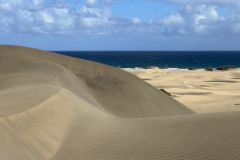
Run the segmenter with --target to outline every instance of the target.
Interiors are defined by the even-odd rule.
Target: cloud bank
[[[240,1],[234,0],[190,0],[162,0],[158,3],[167,3],[176,6],[177,10],[173,13],[170,13],[161,18],[151,18],[147,21],[142,20],[140,16],[131,18],[112,15],[111,6],[114,5],[114,0],[87,0],[83,1],[75,0],[70,1],[32,0],[0,0],[0,33],[5,33],[21,35],[77,35],[92,35],[99,36],[106,35],[137,36],[157,38],[170,37],[185,37],[183,36],[202,37],[218,36],[226,37],[231,36],[235,37],[240,35],[240,13],[239,9],[240,5]],[[145,0],[149,3],[153,3],[150,0]],[[225,14],[222,14],[222,10],[224,10]]]

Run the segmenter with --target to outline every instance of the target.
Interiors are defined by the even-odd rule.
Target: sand
[[[226,71],[217,71],[193,70],[175,70],[153,69],[139,69],[135,70],[133,69],[131,70],[126,70],[131,73],[136,75],[157,88],[160,89],[162,88],[171,93],[173,98],[187,106],[196,112],[199,113],[224,112],[229,111],[236,111],[240,110],[240,69],[234,69]]]
[[[240,128],[239,124],[240,118],[240,112],[204,113],[200,114],[196,112],[145,82],[136,76],[122,70],[102,64],[69,57],[35,49],[16,46],[0,46],[0,140],[0,158],[6,160],[14,160],[19,159],[30,160],[126,160],[167,159],[171,160],[188,159],[239,159],[240,153]],[[171,85],[171,81],[165,81],[165,85]]]

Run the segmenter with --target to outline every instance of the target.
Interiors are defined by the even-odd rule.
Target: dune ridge
[[[94,62],[69,57],[35,49],[17,46],[1,45],[0,50],[0,148],[0,157],[7,160],[21,159],[38,160],[67,160],[84,159],[88,160],[101,159],[109,160],[138,159],[239,159],[240,129],[238,123],[240,119],[240,111],[234,112],[203,114],[198,114],[135,76],[119,69]]]

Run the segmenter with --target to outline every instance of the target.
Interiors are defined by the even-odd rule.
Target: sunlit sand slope
[[[163,88],[169,92],[178,101],[182,103],[191,109],[198,113],[223,112],[236,111],[240,110],[240,68],[225,71],[221,71],[215,70],[210,72],[203,70],[176,70],[154,69],[128,69],[127,71],[138,76],[139,77],[157,88]]]
[[[14,46],[0,46],[0,144],[0,159],[9,160],[21,159],[26,160],[96,160],[155,159],[239,159],[240,153],[240,125],[240,112],[236,112],[205,114],[197,114],[178,102],[134,76],[124,71],[98,63],[68,57],[34,49]]]

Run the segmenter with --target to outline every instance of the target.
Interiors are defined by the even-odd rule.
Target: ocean
[[[206,67],[210,67],[215,68],[222,65],[233,65],[240,68],[240,51],[52,51],[60,54],[93,61],[121,68],[144,68],[148,66],[157,66],[164,69],[187,69],[190,67],[195,67],[201,69]]]

